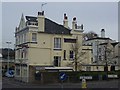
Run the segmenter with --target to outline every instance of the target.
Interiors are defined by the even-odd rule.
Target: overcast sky
[[[47,2],[47,3],[43,8],[43,9],[45,12],[45,17],[46,17],[60,24],[63,24],[63,14],[66,13],[68,17],[69,21],[69,27],[71,27],[72,19],[75,15],[76,16],[78,24],[84,24],[84,32],[94,31],[95,32],[100,35],[100,31],[103,27],[105,29],[106,33],[106,37],[110,37],[111,39],[118,40],[118,3],[116,2],[55,2]],[[1,47],[7,47],[6,43],[4,42],[9,41],[13,42],[12,43],[11,47],[13,48],[14,46],[14,39],[15,27],[19,25],[20,19],[23,12],[24,16],[37,16],[37,12],[41,10],[41,3],[39,2],[20,2],[22,3],[14,2],[3,2],[2,5],[2,40],[3,46]]]

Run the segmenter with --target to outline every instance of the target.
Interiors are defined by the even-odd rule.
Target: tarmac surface
[[[12,78],[3,77],[2,80],[2,88],[47,88],[45,89],[50,88],[57,88],[55,89],[60,88],[76,88],[80,89],[81,87],[81,82],[79,83],[66,83],[60,84],[62,83],[51,84],[47,84],[43,85],[37,84],[24,83],[19,81],[17,81]],[[101,81],[87,81],[87,88],[113,88],[113,89],[114,90],[114,88],[118,88],[119,88],[120,84],[120,82],[119,84],[120,79],[113,79],[115,80]]]

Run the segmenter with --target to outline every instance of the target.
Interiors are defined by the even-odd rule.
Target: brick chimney
[[[40,12],[38,12],[38,31],[43,32],[44,32],[45,26],[45,20],[44,11]]]
[[[101,37],[104,38],[105,38],[105,30],[103,29],[101,29]]]
[[[72,23],[72,30],[75,30],[77,26],[76,16],[75,18],[74,16]]]
[[[67,28],[68,28],[68,18],[66,14],[66,12],[64,15],[63,26]]]

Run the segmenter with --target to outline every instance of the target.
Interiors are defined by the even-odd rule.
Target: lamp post
[[[7,71],[9,71],[9,58],[10,60],[9,54],[10,50],[9,52],[9,47],[11,43],[12,42],[6,42],[8,45],[8,56],[7,67]]]

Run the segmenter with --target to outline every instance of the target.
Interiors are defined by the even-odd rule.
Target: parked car
[[[6,72],[5,75],[7,77],[14,77],[14,70],[10,70]]]

